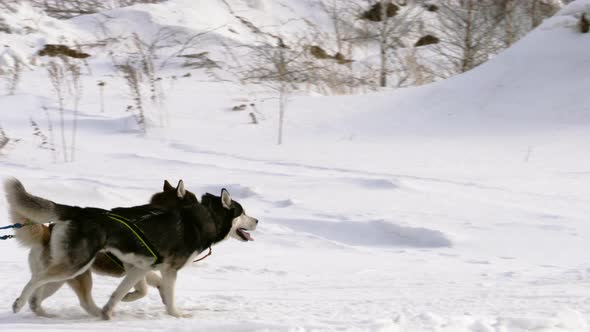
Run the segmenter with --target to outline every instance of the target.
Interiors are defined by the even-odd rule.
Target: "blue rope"
[[[13,228],[18,229],[31,224],[33,223],[26,223],[22,224],[20,223],[16,223],[11,225],[0,227],[0,230],[5,229],[9,229]]]
[[[35,224],[35,223],[30,222],[26,222],[24,223],[16,223],[11,225],[0,227],[0,230],[13,228],[15,229],[19,229],[23,227],[28,226]],[[14,238],[14,235],[3,235],[5,236],[0,236],[0,240],[6,240]]]

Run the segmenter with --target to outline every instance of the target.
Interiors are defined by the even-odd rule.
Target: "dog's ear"
[[[164,182],[163,189],[163,191],[167,191],[175,189],[166,179]]]
[[[221,191],[221,199],[223,207],[230,210],[232,199],[228,191],[224,188]]]
[[[185,194],[186,196],[186,191],[185,189],[183,180],[180,180],[178,183],[176,190],[177,192],[177,196],[180,198],[184,198]]]

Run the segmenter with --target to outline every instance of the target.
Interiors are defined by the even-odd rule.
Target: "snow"
[[[151,288],[146,298],[117,306],[113,321],[105,322],[86,314],[66,286],[44,304],[57,318],[38,318],[27,309],[15,316],[9,308],[28,279],[27,250],[10,241],[2,241],[0,311],[0,329],[7,331],[123,330],[218,331],[467,331],[471,332],[536,331],[590,331],[590,258],[588,251],[590,200],[590,156],[587,151],[590,120],[588,36],[575,32],[576,17],[590,10],[589,0],[576,0],[501,55],[470,72],[430,85],[358,96],[321,97],[292,96],[288,104],[284,146],[276,146],[277,102],[263,89],[214,80],[204,71],[191,70],[192,77],[180,78],[189,70],[173,66],[161,70],[164,108],[150,107],[147,134],[139,131],[132,114],[124,110],[131,102],[124,81],[112,71],[108,54],[95,48],[89,62],[93,72],[82,76],[84,91],[80,106],[75,162],[60,163],[59,115],[46,70],[42,66],[26,70],[14,96],[0,96],[0,125],[9,137],[21,140],[9,143],[0,156],[0,177],[17,176],[32,193],[62,203],[106,208],[143,204],[167,180],[184,179],[187,188],[198,195],[226,188],[260,224],[249,244],[229,240],[213,248],[213,255],[180,271],[177,286],[177,306],[193,317],[179,320],[166,315],[157,291]],[[147,40],[163,27],[173,26],[188,34],[234,22],[222,2],[210,3],[175,0],[160,5],[144,5],[110,11],[109,30],[124,33],[141,30]],[[39,25],[35,33],[0,35],[11,40],[11,47],[26,60],[46,41],[58,41],[60,35],[86,43],[95,38],[96,15]],[[287,16],[274,1],[231,1],[236,14],[259,20],[270,7]],[[40,139],[32,135],[31,118],[49,138],[48,121],[52,121],[58,157],[55,163],[50,150],[39,148]],[[98,304],[104,304],[120,280],[96,275],[93,294]],[[100,112],[98,81],[105,80],[105,113]],[[230,39],[251,38],[219,29],[214,35]],[[72,104],[67,101],[67,138],[71,135]],[[0,220],[7,220],[5,200],[0,200]],[[245,112],[231,111],[232,106],[252,103]],[[256,112],[260,124],[250,124],[249,112]],[[53,20],[31,10],[26,15],[39,15],[44,22]],[[301,1],[294,10],[302,12],[307,6]]]

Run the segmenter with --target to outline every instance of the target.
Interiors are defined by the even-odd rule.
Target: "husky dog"
[[[140,282],[153,270],[159,270],[162,276],[160,292],[168,314],[177,317],[183,316],[176,307],[174,289],[178,270],[205,249],[229,237],[233,237],[244,242],[253,240],[248,232],[256,228],[258,220],[246,215],[241,205],[233,200],[227,190],[222,189],[220,197],[208,193],[202,196],[201,201],[186,191],[182,179],[175,190],[177,198],[160,197],[152,204],[127,208],[117,208],[110,211],[89,207],[84,208],[60,204],[29,194],[18,180],[9,178],[4,185],[11,213],[20,215],[35,223],[55,222],[48,243],[49,250],[47,264],[32,272],[32,277],[13,304],[13,312],[18,313],[38,288],[49,283],[65,281],[76,277],[87,271],[93,264],[98,253],[104,251],[111,253],[123,264],[126,275],[100,313],[103,319],[110,319],[115,306],[120,302],[132,287]],[[174,206],[165,208],[159,208],[164,202]]]
[[[87,270],[74,278],[69,280],[52,282],[37,288],[29,300],[30,309],[38,316],[51,317],[42,307],[41,303],[60,289],[66,281],[77,296],[81,306],[91,315],[100,316],[102,311],[95,303],[91,294],[92,284],[91,270]],[[15,229],[15,238],[23,245],[31,248],[29,255],[29,264],[31,271],[38,271],[48,265],[50,257],[49,250],[49,244],[53,227],[40,224],[28,225],[30,226]],[[125,270],[121,262],[114,256],[105,252],[99,252],[92,265],[92,271],[99,274],[120,277],[125,276]],[[152,196],[150,203],[156,207],[165,209],[175,207],[178,198],[175,188],[166,180],[164,182],[163,191]],[[147,285],[160,288],[161,279],[155,272],[149,272],[146,277],[135,285],[135,290],[124,296],[123,301],[135,301],[147,295]],[[16,210],[10,209],[10,215],[12,223],[21,223],[26,222],[27,218],[21,215]],[[186,190],[186,194],[194,196],[192,192]]]

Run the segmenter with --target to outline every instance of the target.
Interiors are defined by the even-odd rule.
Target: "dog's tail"
[[[49,228],[41,223],[56,222],[61,221],[59,217],[61,205],[55,203],[46,199],[29,194],[25,189],[21,182],[15,178],[9,178],[4,182],[4,187],[9,208],[9,216],[13,224],[20,223],[33,223],[21,228],[17,228],[15,232],[15,238],[23,245],[29,247],[37,246],[47,244],[49,240]]]

